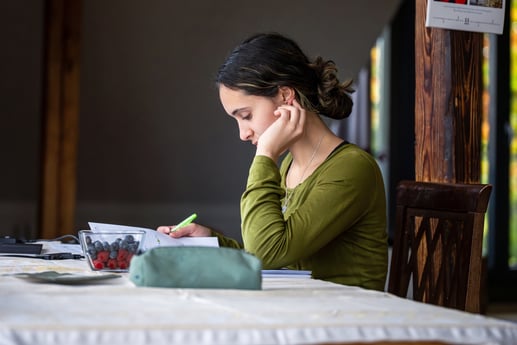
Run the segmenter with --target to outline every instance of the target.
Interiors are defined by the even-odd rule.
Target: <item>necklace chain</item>
[[[312,155],[308,163],[304,169],[297,185],[292,189],[290,193],[288,192],[287,183],[287,175],[286,177],[286,181],[285,194],[284,201],[282,207],[282,213],[285,213],[289,204],[289,202],[294,192],[294,190],[298,185],[302,183],[305,174],[315,158],[324,137],[324,133],[320,139],[312,154]]]

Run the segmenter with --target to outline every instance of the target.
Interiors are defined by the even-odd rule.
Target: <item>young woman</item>
[[[350,81],[339,83],[335,64],[320,57],[311,62],[295,42],[279,34],[266,33],[252,36],[236,47],[219,70],[216,78],[221,102],[225,110],[238,124],[241,139],[256,145],[256,154],[250,168],[246,189],[241,197],[241,212],[243,245],[203,225],[192,224],[172,232],[172,226],[161,226],[157,230],[173,237],[194,236],[218,236],[221,245],[242,248],[261,259],[264,269],[290,268],[311,271],[314,278],[372,289],[383,290],[387,271],[386,201],[382,175],[375,160],[365,151],[333,134],[319,116],[325,116],[335,119],[344,119],[350,114],[352,106]],[[282,155],[282,163],[277,164]]]

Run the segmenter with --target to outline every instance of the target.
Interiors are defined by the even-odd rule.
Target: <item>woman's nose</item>
[[[243,141],[247,141],[251,140],[252,134],[252,130],[248,128],[246,128],[240,127],[239,129],[240,139]]]

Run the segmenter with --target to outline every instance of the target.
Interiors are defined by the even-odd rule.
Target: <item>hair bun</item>
[[[337,68],[333,60],[325,60],[321,57],[319,55],[311,65],[315,72],[319,76],[318,93],[319,105],[317,111],[323,115],[335,119],[342,119],[348,117],[352,111],[353,102],[350,94],[355,91],[352,87],[353,80],[348,80],[342,83],[339,80],[337,76]]]

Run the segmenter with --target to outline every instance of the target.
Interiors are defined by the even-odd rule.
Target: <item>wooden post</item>
[[[427,0],[417,0],[415,18],[415,180],[422,181],[460,183],[480,183],[481,132],[482,114],[482,51],[483,35],[479,33],[425,27]],[[425,258],[419,258],[419,262],[425,262]],[[481,291],[482,297],[486,291]]]
[[[483,34],[470,32],[425,27],[427,0],[417,0],[415,25],[415,179],[421,181],[474,183],[480,181],[481,126],[482,118],[482,52]]]
[[[73,232],[75,212],[76,174],[77,147],[78,137],[80,50],[81,1],[47,0],[45,6],[45,71],[43,93],[43,128],[40,218],[39,237],[47,239],[52,239]]]

